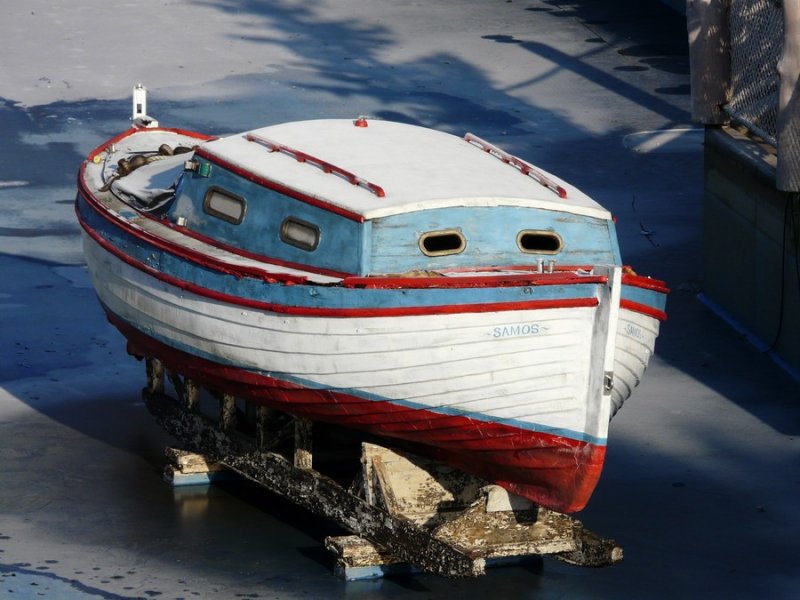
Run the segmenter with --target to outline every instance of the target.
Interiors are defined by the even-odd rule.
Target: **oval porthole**
[[[458,254],[464,251],[466,247],[466,240],[461,232],[454,230],[445,230],[425,233],[420,237],[419,246],[422,252],[428,256],[440,256]]]
[[[283,221],[280,231],[280,236],[282,241],[288,244],[307,251],[313,251],[317,248],[320,238],[320,231],[317,226],[302,220],[290,217]]]
[[[563,244],[561,237],[557,234],[551,231],[533,230],[522,230],[517,236],[517,244],[521,251],[526,253],[547,254],[555,254],[561,251]]]
[[[233,224],[240,224],[244,218],[246,211],[246,203],[244,199],[224,191],[218,188],[210,188],[205,196],[203,206],[205,212],[213,216]]]

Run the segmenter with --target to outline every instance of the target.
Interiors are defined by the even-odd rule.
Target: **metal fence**
[[[777,155],[776,188],[781,191],[800,192],[800,0],[686,0],[691,67],[692,107],[693,120],[711,126],[723,125],[732,121],[745,126],[752,133],[774,147]]]
[[[777,127],[778,99],[780,80],[777,67],[782,51],[784,35],[784,16],[782,0],[731,0],[728,23],[730,39],[730,101],[722,107],[733,121],[740,123],[753,133],[777,148]]]

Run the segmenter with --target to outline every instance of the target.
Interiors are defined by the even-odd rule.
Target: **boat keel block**
[[[226,477],[244,477],[349,530],[353,535],[326,538],[325,547],[334,554],[336,575],[348,580],[379,577],[391,573],[430,572],[447,576],[475,576],[483,574],[487,566],[548,556],[581,566],[606,566],[622,561],[622,550],[615,543],[590,532],[576,518],[544,508],[461,471],[436,461],[368,442],[361,441],[360,468],[349,485],[316,469],[317,463],[325,464],[325,448],[312,452],[313,424],[308,420],[250,406],[237,414],[236,399],[226,396],[218,399],[223,409],[215,415],[220,422],[196,408],[197,384],[168,371],[165,377],[159,362],[148,358],[148,385],[142,392],[147,407],[161,425],[184,445],[184,449],[167,448],[167,477],[175,486],[214,482]],[[286,435],[274,427],[268,432],[265,420],[276,421],[278,415],[290,424],[291,449],[285,450]],[[163,392],[165,378],[171,382],[179,397],[191,394],[191,401],[173,399]]]

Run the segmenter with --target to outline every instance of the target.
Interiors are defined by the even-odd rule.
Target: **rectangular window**
[[[244,199],[216,188],[210,188],[206,194],[204,201],[204,211],[213,216],[234,224],[240,224],[244,218],[246,211],[246,203]]]
[[[283,221],[280,232],[281,241],[307,251],[312,251],[316,249],[319,243],[320,237],[320,231],[318,227],[307,222],[291,217]]]
[[[463,234],[457,230],[444,230],[423,233],[419,240],[419,246],[424,255],[431,256],[441,256],[458,254],[464,251],[466,247],[466,240]]]

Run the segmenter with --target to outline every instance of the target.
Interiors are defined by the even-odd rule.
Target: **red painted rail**
[[[253,142],[263,145],[272,152],[279,152],[291,156],[301,163],[308,163],[320,169],[324,172],[342,177],[350,183],[366,189],[378,197],[384,197],[385,195],[383,188],[362,178],[357,176],[349,171],[306,153],[292,148],[283,144],[278,143],[254,134],[250,133],[245,136],[247,140]]]
[[[530,177],[542,185],[557,194],[560,198],[564,199],[568,196],[565,188],[555,183],[531,165],[520,159],[506,152],[494,145],[478,137],[471,133],[467,133],[464,137],[464,140],[473,145],[494,156],[502,161],[515,167],[523,174]]]

